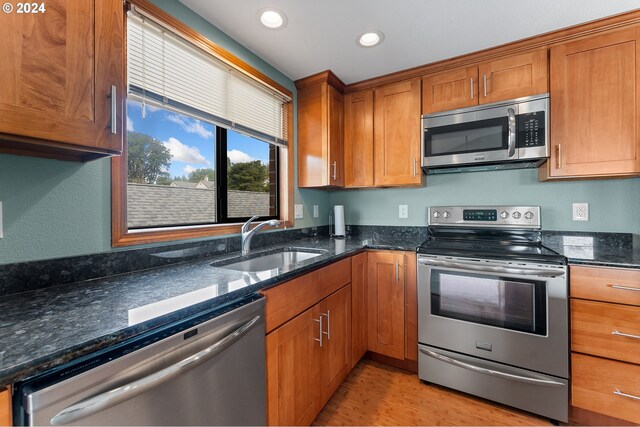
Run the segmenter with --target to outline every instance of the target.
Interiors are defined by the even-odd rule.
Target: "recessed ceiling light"
[[[359,36],[356,40],[356,44],[361,47],[373,47],[380,44],[384,39],[384,34],[378,30],[366,32]]]
[[[285,27],[287,23],[287,17],[282,11],[272,8],[266,8],[258,11],[259,20],[264,26],[270,29],[281,29]]]

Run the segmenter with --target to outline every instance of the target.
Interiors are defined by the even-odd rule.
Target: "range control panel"
[[[540,206],[437,206],[428,208],[428,225],[462,226],[501,227],[508,228],[528,228],[539,229],[541,225]]]

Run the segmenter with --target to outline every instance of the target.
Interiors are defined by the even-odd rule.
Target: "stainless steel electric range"
[[[565,258],[541,244],[540,206],[499,206],[453,207],[429,207],[429,238],[418,248],[418,296],[419,376],[422,380],[452,388],[564,422],[568,421],[569,352],[567,268]]]

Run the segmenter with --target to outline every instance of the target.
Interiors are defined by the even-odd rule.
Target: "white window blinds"
[[[173,32],[146,18],[130,11],[128,15],[127,38],[128,83],[130,95],[212,122],[223,127],[229,128],[267,142],[279,145],[286,145],[288,132],[288,105],[290,98],[261,82],[246,75],[225,62],[206,52]]]

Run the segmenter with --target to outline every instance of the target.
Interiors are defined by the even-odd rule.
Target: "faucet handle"
[[[244,233],[248,232],[249,230],[250,225],[255,219],[259,218],[259,215],[255,215],[250,218],[242,225],[241,232]]]

